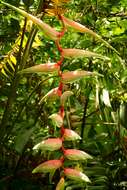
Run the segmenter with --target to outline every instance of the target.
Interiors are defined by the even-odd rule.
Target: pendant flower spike
[[[20,13],[23,16],[31,20],[35,24],[40,27],[43,31],[48,37],[56,42],[56,46],[58,51],[61,56],[57,63],[51,63],[36,65],[32,67],[27,68],[19,72],[19,74],[26,73],[52,73],[57,72],[59,76],[59,83],[58,87],[52,89],[41,99],[39,103],[41,104],[41,102],[48,98],[59,97],[60,101],[60,106],[58,111],[48,117],[53,121],[54,125],[58,127],[57,132],[59,133],[54,134],[59,136],[54,138],[49,138],[39,143],[33,147],[33,150],[49,151],[53,151],[60,150],[62,155],[60,159],[56,159],[47,161],[42,163],[35,168],[31,173],[49,173],[49,179],[53,179],[52,178],[54,174],[57,169],[62,168],[63,174],[62,172],[61,178],[56,186],[56,190],[64,190],[65,184],[64,177],[81,182],[90,182],[89,178],[83,173],[75,169],[69,168],[64,168],[64,159],[72,160],[76,161],[81,160],[81,161],[93,158],[90,155],[83,151],[75,149],[65,149],[64,145],[64,141],[71,141],[80,140],[81,138],[76,132],[70,129],[64,128],[64,122],[65,108],[64,106],[68,98],[73,95],[73,91],[67,91],[63,92],[64,88],[64,84],[69,83],[87,76],[91,77],[99,74],[92,72],[81,70],[70,71],[66,72],[62,72],[61,68],[64,58],[81,58],[86,57],[90,58],[93,57],[98,58],[104,60],[110,60],[108,57],[89,51],[81,49],[63,49],[60,44],[60,38],[62,37],[67,26],[71,27],[82,33],[86,32],[90,34],[95,37],[99,38],[99,36],[91,30],[80,24],[68,19],[60,14],[56,14],[63,27],[61,32],[56,31],[56,30],[36,17],[14,6],[7,3],[1,2],[5,5]],[[68,2],[70,0],[51,0],[51,3],[56,9],[64,3]],[[73,118],[73,120],[77,120],[77,118]],[[101,38],[102,42],[105,42],[102,40]]]

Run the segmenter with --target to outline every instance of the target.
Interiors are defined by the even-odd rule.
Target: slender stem
[[[90,117],[91,115],[95,114],[100,111],[98,107],[96,110],[87,115],[86,114],[86,118]]]
[[[93,87],[90,87],[88,92],[87,97],[85,97],[84,103],[84,107],[83,116],[81,128],[81,133],[80,137],[81,135],[81,139],[80,143],[82,143],[84,134],[85,124],[86,126],[86,121],[87,109],[89,101],[89,96],[91,92],[92,88]],[[86,88],[87,90],[88,86],[88,84]]]

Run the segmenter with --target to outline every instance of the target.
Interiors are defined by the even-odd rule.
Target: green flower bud
[[[61,167],[62,165],[62,161],[60,160],[50,160],[48,161],[47,161],[41,164],[35,168],[32,172],[33,174],[36,173],[46,173],[51,172]]]
[[[89,178],[83,173],[77,170],[69,168],[65,168],[64,171],[64,173],[66,176],[67,177],[70,179],[78,181],[81,181],[90,182]]]
[[[66,140],[67,141],[80,140],[81,138],[77,133],[72,130],[68,129],[64,129],[63,136],[65,141]]]
[[[86,152],[74,149],[68,149],[64,151],[64,154],[67,159],[72,160],[81,160],[92,159],[92,157],[88,154]]]
[[[60,149],[62,146],[62,140],[59,138],[50,138],[48,139],[43,141],[39,143],[33,147],[33,150],[39,150],[37,149],[43,150],[47,150],[52,151]]]

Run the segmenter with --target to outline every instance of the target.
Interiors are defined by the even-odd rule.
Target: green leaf
[[[14,142],[14,147],[16,151],[20,154],[22,154],[22,152],[24,148],[32,134],[34,130],[33,123],[29,123],[29,124],[25,122],[21,122],[23,123],[19,124],[19,128],[17,132],[16,130],[17,135]]]
[[[56,170],[55,168],[54,170],[52,170],[49,174],[49,182],[51,183]]]

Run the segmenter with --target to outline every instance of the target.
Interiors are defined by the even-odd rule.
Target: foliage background
[[[78,68],[97,72],[103,74],[103,77],[92,79],[83,79],[70,85],[66,85],[66,89],[71,90],[75,93],[66,104],[66,118],[65,125],[70,127],[78,132],[82,137],[82,141],[76,144],[75,146],[89,153],[94,157],[93,161],[77,166],[82,168],[93,182],[86,187],[81,184],[77,184],[67,181],[66,189],[78,189],[99,190],[118,189],[123,190],[127,189],[127,165],[126,161],[127,155],[127,116],[127,79],[126,75],[127,39],[127,2],[124,0],[88,0],[71,0],[65,7],[65,15],[70,18],[83,24],[100,35],[114,47],[120,53],[120,58],[112,51],[97,40],[87,34],[76,33],[70,28],[61,41],[62,46],[66,48],[82,48],[97,52],[110,57],[111,61],[103,62],[97,59],[85,59],[65,60],[62,70],[74,70]],[[29,22],[14,11],[0,4],[0,67],[1,71],[0,76],[0,117],[1,121],[0,130],[0,135],[1,139],[0,146],[0,189],[17,189],[22,190],[37,189],[55,189],[55,185],[58,180],[58,174],[55,175],[54,182],[50,184],[47,175],[32,175],[31,171],[37,165],[48,158],[57,157],[58,153],[54,155],[42,154],[35,154],[31,148],[40,141],[58,133],[51,126],[51,122],[48,118],[52,113],[57,112],[59,105],[59,101],[46,101],[39,106],[38,101],[51,89],[57,86],[58,79],[49,75],[28,74],[19,78],[17,71],[23,68],[38,64],[44,63],[48,60],[57,61],[59,57],[54,43],[43,35],[44,34]],[[20,6],[31,13],[42,12],[49,7],[49,1],[45,0],[25,1],[8,0],[7,2],[18,7]],[[56,18],[43,13],[42,19],[59,30],[59,24]],[[28,51],[28,42],[33,34],[33,40]],[[78,116],[77,120],[72,119],[74,115]],[[31,3],[30,8],[27,3]]]

